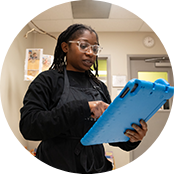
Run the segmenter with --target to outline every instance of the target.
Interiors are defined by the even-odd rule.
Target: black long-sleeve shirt
[[[20,126],[20,130],[25,139],[30,140],[39,140],[43,142],[49,142],[46,140],[54,139],[65,132],[71,127],[83,121],[84,117],[88,117],[91,112],[87,100],[77,100],[74,102],[68,102],[61,106],[57,105],[59,101],[63,91],[64,85],[64,74],[59,73],[55,70],[50,70],[42,73],[31,83],[28,89],[23,101],[24,105],[20,110],[21,114]],[[81,88],[90,86],[88,78],[89,78],[86,74],[82,73],[68,71],[68,75],[69,81],[71,86],[80,86]],[[125,151],[129,151],[137,147],[140,142],[132,143],[128,141],[128,142],[113,143],[109,143],[110,145],[119,147]],[[101,82],[100,87],[104,93],[107,98],[110,103],[111,101],[109,93],[105,84]],[[64,147],[67,152],[69,147]],[[44,146],[45,148],[49,148],[45,145]],[[42,149],[42,153],[46,153],[43,151]],[[82,119],[82,115],[84,116]]]

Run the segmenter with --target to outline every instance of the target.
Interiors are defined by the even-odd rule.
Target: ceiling
[[[45,11],[37,16],[32,20],[38,27],[47,32],[61,32],[66,29],[70,25],[76,23],[82,23],[90,26],[98,32],[153,32],[153,30],[141,19],[134,14],[127,10],[121,7],[108,3],[100,1],[84,0],[79,1],[75,1],[62,4],[51,8]],[[30,23],[28,24],[31,29],[35,27]]]

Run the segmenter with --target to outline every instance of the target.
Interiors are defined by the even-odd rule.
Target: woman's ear
[[[66,42],[62,42],[61,45],[61,47],[64,53],[67,53],[68,51],[68,44]]]

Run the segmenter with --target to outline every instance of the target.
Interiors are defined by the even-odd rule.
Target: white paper
[[[126,80],[126,76],[124,75],[113,75],[113,82],[112,80],[113,84],[113,87],[124,87],[126,85],[127,81]]]

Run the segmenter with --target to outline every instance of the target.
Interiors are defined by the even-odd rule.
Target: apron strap
[[[64,66],[64,86],[60,101],[58,102],[58,106],[59,105],[66,102],[66,100],[69,94],[69,80],[67,75],[66,66]]]
[[[111,103],[110,102],[100,87],[101,86],[98,86],[90,77],[89,79],[90,83],[92,84],[93,88],[100,92],[100,93],[103,97],[107,103]]]

